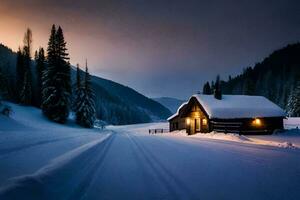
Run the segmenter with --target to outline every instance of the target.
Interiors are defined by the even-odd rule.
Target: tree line
[[[96,116],[94,97],[94,92],[91,85],[91,80],[86,61],[84,76],[82,79],[81,77],[79,65],[77,65],[77,81],[75,85],[72,85],[71,78],[71,68],[68,51],[62,28],[59,26],[52,25],[51,31],[46,52],[41,46],[36,52],[35,50],[34,59],[34,63],[32,60],[32,31],[28,28],[25,33],[23,43],[23,47],[18,49],[17,53],[16,70],[16,99],[17,103],[24,105],[34,105],[40,107],[44,115],[51,120],[60,123],[65,123],[68,119],[69,114],[72,109],[75,113],[76,117],[76,122],[83,127],[93,127]],[[36,79],[35,87],[33,87],[33,73],[35,73]],[[72,88],[75,92],[75,98],[72,98]]]
[[[218,81],[221,89],[222,93],[227,94],[256,95],[264,96],[283,108],[289,116],[300,117],[300,43],[295,44],[286,46],[285,48],[275,51],[268,57],[261,62],[256,64],[254,67],[248,67],[244,69],[243,73],[233,78],[229,76],[227,81]],[[205,94],[213,94],[215,89],[215,81],[210,83],[208,82],[204,83],[202,92]]]

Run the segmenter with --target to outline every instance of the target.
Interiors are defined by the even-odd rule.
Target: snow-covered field
[[[11,104],[14,111],[12,119],[0,116],[0,199],[127,199],[296,199],[300,199],[300,132],[294,130],[269,136],[241,136],[230,134],[199,134],[192,136],[186,136],[183,132],[148,135],[148,128],[164,128],[168,125],[164,123],[143,124],[124,126],[111,126],[104,130],[92,130],[80,128],[71,122],[66,125],[60,125],[50,122],[42,116],[38,109],[23,107]]]

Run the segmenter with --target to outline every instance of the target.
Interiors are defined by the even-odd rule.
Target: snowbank
[[[16,121],[24,126],[33,128],[41,130],[42,129],[47,129],[56,130],[60,129],[62,130],[68,128],[74,129],[75,128],[80,128],[80,126],[76,125],[74,121],[75,120],[70,120],[65,124],[60,124],[53,122],[48,119],[43,115],[41,110],[37,108],[29,106],[22,106],[17,104],[9,103],[11,102],[6,102],[6,104],[12,108],[12,112],[10,118]]]
[[[286,119],[284,119],[284,128],[287,129],[293,129],[297,128],[300,129],[300,117],[290,117]]]
[[[81,152],[95,141],[100,141],[109,135],[112,131],[101,131],[98,129],[88,129],[77,126],[72,120],[67,124],[58,124],[50,121],[42,115],[41,110],[28,106],[22,106],[10,103],[7,103],[13,110],[11,117],[0,116],[0,187],[8,182],[10,178],[26,174],[31,174],[35,172],[39,169],[50,163],[48,162],[55,159],[55,164],[51,163],[52,168],[57,167],[59,162],[64,163],[68,159],[81,154]],[[77,155],[73,150],[76,149]],[[64,155],[63,158],[59,156]],[[61,159],[56,160],[58,157]]]
[[[297,137],[292,140],[289,139],[291,138],[285,137],[283,136],[289,133],[286,132],[275,135],[266,135],[261,138],[258,134],[258,136],[249,136],[241,135],[230,133],[224,134],[226,133],[220,133],[212,132],[205,134],[200,133],[190,136],[193,137],[199,138],[212,139],[219,140],[236,142],[248,144],[260,145],[264,145],[276,147],[287,148],[300,148],[300,132]],[[279,137],[277,136],[282,136],[278,139]]]
[[[193,138],[204,139],[208,139],[225,141],[236,142],[248,144],[260,145],[264,145],[276,147],[287,148],[300,148],[300,131],[297,135],[297,137],[292,139],[288,137],[283,136],[288,134],[287,132],[275,135],[267,135],[262,137],[264,138],[260,138],[260,136],[250,136],[240,135],[232,133],[226,133],[228,134],[216,132],[204,133],[196,133],[198,134],[188,136],[185,130],[180,130],[182,131],[175,131],[168,133],[164,134],[164,136],[179,136]]]
[[[190,138],[207,139],[227,141],[258,145],[264,145],[283,148],[300,148],[300,131],[296,130],[297,129],[291,130],[287,130],[283,132],[277,134],[269,135],[240,135],[233,133],[226,133],[228,134],[216,132],[206,133],[200,133],[193,135],[187,135],[185,128],[184,130],[179,130],[171,132],[160,134],[154,134],[154,136],[173,137],[185,137]],[[133,130],[136,134],[143,135],[148,135],[148,129],[152,129],[156,128],[161,129],[161,128],[166,129],[168,128],[168,123],[149,123],[151,124],[129,125],[130,126],[111,127],[111,128],[127,130],[128,129]],[[295,118],[291,120],[295,122]]]
[[[23,130],[27,127],[26,126],[11,118],[0,114],[0,132],[3,131],[8,131]]]

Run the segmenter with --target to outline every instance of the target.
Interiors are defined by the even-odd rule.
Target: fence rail
[[[149,134],[159,134],[160,132],[160,134],[169,132],[169,129],[149,129]]]

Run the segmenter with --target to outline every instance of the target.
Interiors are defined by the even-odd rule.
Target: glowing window
[[[257,126],[261,126],[262,123],[260,119],[256,118],[257,119],[254,119],[252,123],[253,123],[253,125]]]
[[[190,118],[187,118],[186,120],[186,124],[189,125],[190,125]]]

